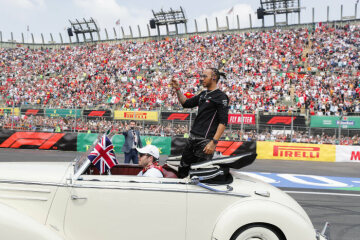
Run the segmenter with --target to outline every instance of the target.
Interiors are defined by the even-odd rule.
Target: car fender
[[[230,240],[231,236],[242,226],[254,223],[261,223],[274,226],[281,230],[285,236],[287,240],[303,240],[305,239],[310,240],[315,239],[316,233],[312,225],[309,221],[289,207],[275,202],[262,200],[258,200],[244,201],[240,203],[236,203],[224,210],[217,220],[213,233],[213,239],[222,240]]]
[[[59,236],[54,232],[48,228],[44,225],[37,222],[33,219],[21,213],[15,209],[3,204],[0,204],[0,226],[1,240],[65,240]]]

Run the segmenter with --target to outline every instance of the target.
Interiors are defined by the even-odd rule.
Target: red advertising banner
[[[241,117],[243,121],[243,124],[255,125],[255,115],[253,114],[245,114],[244,113],[242,118],[241,116],[242,114],[228,114],[228,124],[241,124]]]

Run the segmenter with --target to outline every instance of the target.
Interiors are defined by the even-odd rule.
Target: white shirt
[[[140,173],[136,176],[152,177],[155,177],[162,178],[163,176],[160,170],[159,170],[155,168],[152,168],[148,169],[145,173],[144,175],[142,171],[138,172]]]

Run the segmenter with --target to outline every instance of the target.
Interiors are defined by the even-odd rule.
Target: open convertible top
[[[227,184],[233,181],[231,174],[229,172],[229,168],[238,169],[242,168],[251,164],[255,161],[257,154],[253,152],[245,153],[236,156],[215,158],[211,160],[192,164],[190,168],[189,174],[190,178],[197,178],[201,181],[210,183],[215,184]],[[166,161],[166,165],[173,169],[177,171],[180,164],[180,157],[171,157]]]
[[[240,169],[251,164],[255,161],[257,154],[254,152],[250,152],[234,156],[224,157],[224,156],[207,161],[205,161],[197,163],[191,165],[191,169],[195,169],[206,168],[216,166],[225,167],[229,168]],[[181,156],[177,156],[173,157],[169,157],[167,161],[166,160],[166,164],[170,166],[177,167],[181,164],[180,163]]]

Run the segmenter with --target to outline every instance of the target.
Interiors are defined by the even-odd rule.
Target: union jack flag
[[[104,135],[94,148],[94,149],[88,156],[88,158],[92,163],[100,172],[100,174],[102,174],[110,169],[118,163],[115,156],[114,149],[113,145],[109,138],[105,135]]]

